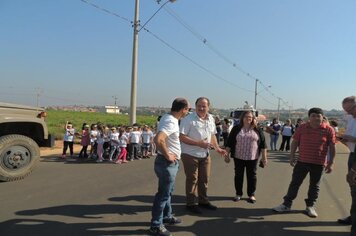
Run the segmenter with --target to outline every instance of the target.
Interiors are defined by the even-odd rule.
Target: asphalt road
[[[0,236],[21,235],[32,235],[36,236],[47,235],[148,235],[151,205],[157,188],[157,180],[153,171],[154,158],[117,165],[109,163],[96,163],[71,159],[64,161],[60,159],[58,153],[41,157],[41,161],[33,173],[22,181],[4,183],[0,183]],[[236,235],[243,236],[248,235],[329,236],[349,236],[350,227],[337,224],[336,219],[347,215],[351,200],[348,186],[345,181],[347,151],[342,145],[338,145],[336,165],[333,173],[324,176],[321,187],[321,191],[317,206],[318,218],[310,218],[304,214],[308,176],[302,187],[290,213],[284,214],[275,214],[270,208],[280,204],[290,182],[292,169],[288,163],[287,152],[269,152],[269,165],[264,169],[258,168],[257,204],[250,204],[245,201],[233,202],[234,191],[233,182],[233,162],[227,164],[213,152],[212,170],[209,191],[210,200],[220,208],[216,211],[205,210],[201,216],[190,215],[185,210],[184,186],[185,178],[182,164],[177,178],[173,201],[174,213],[184,221],[181,225],[167,227],[175,235]]]

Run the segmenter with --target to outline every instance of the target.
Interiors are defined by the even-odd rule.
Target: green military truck
[[[40,147],[52,147],[54,144],[54,138],[48,133],[48,129],[45,120],[47,114],[43,108],[0,102],[0,181],[12,181],[22,179],[30,173],[40,158]]]

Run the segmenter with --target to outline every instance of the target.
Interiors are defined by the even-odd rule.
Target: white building
[[[115,114],[120,114],[120,110],[118,106],[105,106],[105,111],[106,113]]]

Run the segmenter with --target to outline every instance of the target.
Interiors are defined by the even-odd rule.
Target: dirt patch
[[[40,148],[40,152],[42,157],[45,156],[57,154],[60,155],[62,154],[63,146],[63,141],[56,140],[55,143],[54,147],[51,148],[45,147]],[[74,153],[79,153],[81,149],[81,145],[79,144],[74,144]],[[69,148],[67,151],[67,155],[69,152]]]

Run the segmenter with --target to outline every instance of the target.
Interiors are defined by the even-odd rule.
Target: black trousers
[[[75,142],[71,142],[65,141],[64,140],[63,151],[62,155],[65,155],[68,148],[69,146],[70,151],[70,155],[73,155],[73,143]]]
[[[254,196],[255,194],[257,182],[257,175],[256,173],[258,160],[243,160],[235,158],[234,157],[235,171],[235,176],[234,180],[235,184],[236,195],[242,196],[243,194],[243,186],[244,174],[246,168],[247,184],[247,193],[249,197]]]
[[[286,151],[289,151],[290,149],[290,144],[291,136],[282,136],[282,142],[279,150],[282,151],[283,151],[285,146],[286,146]]]

